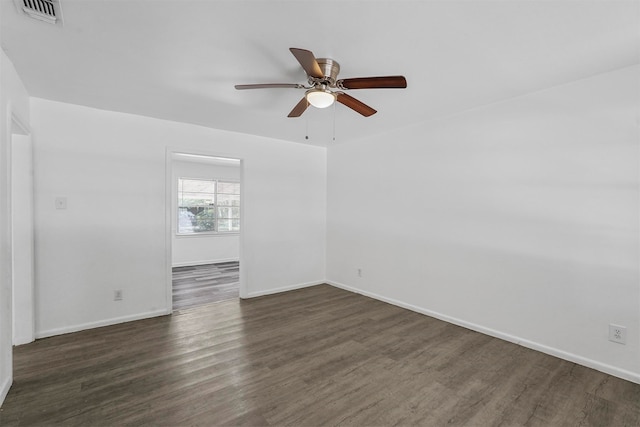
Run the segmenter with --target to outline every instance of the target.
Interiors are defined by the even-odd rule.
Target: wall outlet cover
[[[626,327],[624,326],[613,324],[609,324],[609,339],[610,341],[622,344],[626,344]]]
[[[67,208],[67,198],[65,197],[57,197],[55,200],[55,208],[59,210],[63,210]]]

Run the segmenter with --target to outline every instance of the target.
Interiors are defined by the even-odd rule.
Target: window
[[[240,183],[228,181],[200,179],[178,178],[178,234],[215,233],[240,232]]]

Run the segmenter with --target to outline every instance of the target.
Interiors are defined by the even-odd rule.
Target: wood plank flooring
[[[203,305],[209,303],[239,298],[239,261],[228,262],[194,266],[176,267],[172,268],[173,310],[179,310]]]
[[[379,426],[402,425],[437,426],[640,426],[640,386],[581,366],[387,304],[325,285],[249,300],[231,300],[182,311],[171,316],[138,321],[44,339],[14,349],[15,381],[0,412],[0,425],[138,426],[247,425],[331,426],[336,425]]]

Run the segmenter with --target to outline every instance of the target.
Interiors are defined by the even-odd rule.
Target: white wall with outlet
[[[248,297],[318,283],[324,281],[326,193],[326,157],[324,148],[222,131],[197,126],[31,98],[35,172],[36,240],[36,336],[44,336],[168,312],[172,306],[167,294],[167,238],[170,225],[166,216],[166,165],[167,147],[243,160],[243,237]],[[56,210],[55,199],[66,196],[68,209]],[[122,301],[114,301],[114,290],[122,290]]]
[[[12,315],[12,269],[10,203],[10,155],[13,127],[12,118],[16,119],[24,126],[28,127],[30,122],[30,115],[28,94],[13,65],[0,48],[0,403],[3,401],[12,383]]]
[[[172,165],[172,221],[171,225],[172,237],[172,266],[180,266],[197,265],[239,260],[240,238],[239,233],[177,235],[177,182],[178,178],[220,179],[240,182],[240,166],[228,166],[213,164],[209,162],[185,161],[173,160]]]
[[[331,145],[328,149],[327,279],[333,284],[383,299],[639,382],[640,382],[639,187],[639,65],[501,102],[352,143]],[[609,323],[626,327],[626,346],[609,341]]]

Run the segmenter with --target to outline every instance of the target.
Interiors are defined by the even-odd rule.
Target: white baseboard
[[[171,314],[171,312],[164,309],[115,318],[106,319],[94,322],[67,326],[61,328],[57,328],[40,331],[36,331],[35,338],[38,339],[95,328],[154,317]],[[251,298],[299,289],[327,283],[323,280],[317,281],[291,285],[283,287],[248,293],[247,298]]]
[[[0,407],[1,407],[9,391],[13,381],[13,378],[11,372],[10,375],[2,384],[0,388]]]
[[[34,336],[27,336],[29,337],[21,336],[17,336],[19,337],[14,337],[14,340],[13,345],[16,346],[27,344],[32,342],[36,339],[35,338]]]
[[[254,292],[250,292],[247,294],[247,298],[253,298],[268,295],[280,293],[308,287],[320,285],[328,283],[323,280],[317,281],[308,282],[300,284],[296,284],[283,287]]]
[[[90,329],[132,321],[172,314],[165,309],[164,309],[141,313],[114,318],[106,319],[98,321],[75,325],[66,326],[61,328],[57,328],[35,332],[36,339],[43,338]]]
[[[192,266],[212,264],[218,263],[231,262],[236,262],[240,260],[237,258],[227,258],[225,259],[210,260],[190,261],[184,262],[172,263],[172,267],[177,267]]]
[[[502,332],[426,309],[397,300],[359,289],[334,281],[326,281],[326,283],[338,288],[363,295],[381,301],[441,320],[453,324],[525,347],[534,350],[572,362],[636,383],[640,384],[640,374],[600,362],[558,349]]]

